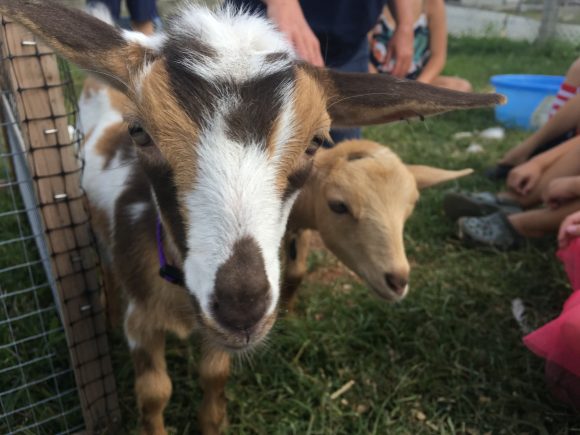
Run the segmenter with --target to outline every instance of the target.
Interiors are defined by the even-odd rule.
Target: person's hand
[[[580,236],[580,210],[566,217],[561,224],[558,235],[558,244],[560,248],[565,248],[570,242],[573,239]]]
[[[320,44],[315,35],[306,21],[301,8],[297,0],[265,0],[267,7],[267,15],[277,26],[280,31],[285,34],[293,45],[299,57],[312,64],[321,67],[325,65],[321,55]]]
[[[507,181],[507,186],[516,193],[522,196],[527,196],[536,185],[540,178],[542,173],[542,167],[532,160],[531,160],[523,164],[519,165],[510,171]]]
[[[383,64],[388,66],[393,58],[395,61],[395,65],[391,73],[393,76],[400,77],[405,77],[409,71],[414,52],[414,48],[413,44],[414,40],[414,36],[413,29],[404,27],[398,25],[387,47],[387,54]]]
[[[543,202],[551,208],[555,209],[559,207],[564,203],[572,199],[580,197],[580,189],[578,189],[580,183],[580,177],[574,176],[567,177],[563,177],[557,178],[551,181],[546,189],[543,193]]]

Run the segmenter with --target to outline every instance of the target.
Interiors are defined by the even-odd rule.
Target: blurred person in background
[[[408,5],[412,11],[414,39],[414,47],[412,60],[405,74],[406,78],[437,86],[460,91],[468,92],[472,91],[472,86],[468,81],[462,78],[441,75],[447,59],[447,24],[444,0],[408,0]],[[384,8],[378,22],[370,34],[371,51],[370,60],[370,71],[391,74],[395,73],[397,56],[391,51],[390,44],[397,30],[397,24],[388,8]]]
[[[132,29],[147,35],[152,35],[155,31],[155,23],[159,21],[159,16],[156,4],[156,0],[126,0],[126,5],[130,15],[130,24]],[[92,5],[103,4],[108,8],[115,22],[121,23],[121,0],[89,0],[87,4]]]
[[[577,125],[580,112],[580,99],[578,95],[580,91],[580,57],[570,66],[556,95],[549,114],[549,119],[542,127],[519,144],[508,151],[495,166],[487,170],[486,175],[493,180],[504,179],[514,167],[534,156],[554,147],[575,136],[578,132]]]

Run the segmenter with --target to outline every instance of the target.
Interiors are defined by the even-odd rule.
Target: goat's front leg
[[[293,312],[296,298],[296,293],[307,271],[307,261],[311,236],[310,230],[299,230],[293,233],[287,232],[284,239],[285,257],[285,262],[284,275],[282,289],[282,303],[289,312]]]
[[[227,401],[225,395],[225,386],[229,376],[230,370],[230,361],[231,357],[228,353],[209,344],[205,344],[202,349],[202,357],[200,367],[200,381],[204,396],[203,400],[199,413],[199,419],[201,431],[204,435],[212,435],[219,434],[224,430],[227,425]]]
[[[144,435],[163,435],[167,433],[164,426],[163,412],[172,393],[172,385],[166,369],[165,354],[165,331],[156,331],[144,337],[142,335],[138,341],[131,343],[132,335],[128,334],[129,343],[133,346],[131,351],[135,373],[135,390],[140,416],[140,433]]]

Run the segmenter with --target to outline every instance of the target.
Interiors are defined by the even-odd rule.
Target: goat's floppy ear
[[[505,102],[505,97],[498,94],[486,94],[466,93],[444,89],[409,80],[398,79],[385,74],[345,73],[330,70],[320,71],[318,75],[327,93],[327,109],[332,121],[332,126],[349,127],[385,123],[413,117],[423,117],[452,110],[491,106]]]
[[[104,22],[81,11],[67,8],[52,0],[0,0],[0,13],[13,19],[26,27],[68,60],[93,73],[97,74],[122,91],[126,91],[130,71],[142,63],[144,50],[141,46],[127,41],[123,36],[120,30]]]
[[[447,170],[421,165],[407,165],[408,170],[413,174],[419,189],[430,187],[437,184],[466,176],[472,174],[474,169],[452,170]]]

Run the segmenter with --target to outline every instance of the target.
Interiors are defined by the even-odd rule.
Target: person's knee
[[[473,88],[470,82],[464,79],[459,77],[439,76],[431,83],[436,86],[458,91],[467,92],[472,92]]]
[[[456,88],[458,91],[467,92],[472,92],[473,88],[470,82],[464,79],[460,78],[455,78],[457,82],[456,84]]]

